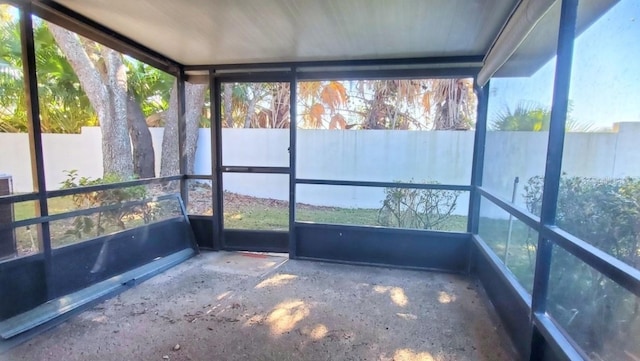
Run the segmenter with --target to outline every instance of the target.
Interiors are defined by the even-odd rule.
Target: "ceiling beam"
[[[324,67],[351,67],[374,66],[388,67],[411,66],[423,66],[426,68],[431,66],[444,65],[450,68],[457,66],[468,67],[477,67],[483,64],[484,55],[478,55],[476,56],[458,56],[436,57],[401,58],[373,59],[337,60],[313,61],[272,62],[264,63],[251,63],[229,64],[207,65],[188,65],[184,66],[185,71],[210,70],[216,71],[223,70],[253,70],[257,69],[262,70],[277,68],[290,68],[295,67],[299,68]]]

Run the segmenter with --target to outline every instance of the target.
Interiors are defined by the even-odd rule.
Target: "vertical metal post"
[[[297,143],[296,141],[297,129],[297,70],[294,66],[292,69],[292,77],[290,81],[290,118],[289,133],[290,137],[289,148],[289,257],[293,259],[297,258],[296,229],[295,230],[296,188],[296,151]]]
[[[512,236],[513,224],[513,216],[510,212],[509,219],[507,237],[505,249],[504,254],[504,262],[505,266],[508,266],[508,257],[511,240]],[[519,182],[519,177],[515,177],[512,192],[511,203],[515,205],[515,202],[517,194],[517,190]]]
[[[20,28],[22,59],[26,100],[32,173],[34,191],[38,193],[39,205],[36,216],[48,216],[48,208],[44,165],[41,124],[40,117],[36,67],[34,38],[31,13],[31,4],[27,2],[20,6]],[[39,227],[39,237],[40,247],[44,255],[45,271],[45,280],[47,287],[47,296],[49,300],[57,297],[52,285],[53,275],[51,241],[49,223],[44,221]]]
[[[221,105],[221,85],[220,80],[216,77],[213,71],[210,74],[210,93],[213,109],[213,114],[211,126],[212,128],[212,173],[214,185],[213,191],[214,223],[214,249],[220,250],[224,248],[223,215],[223,185],[222,162],[222,128]]]
[[[566,118],[568,107],[572,60],[573,44],[575,33],[578,0],[562,0],[555,79],[551,114],[543,191],[540,220],[542,225],[550,225],[555,224],[557,203],[562,166],[562,158],[564,143]],[[544,312],[547,295],[548,282],[551,258],[551,251],[552,245],[542,237],[539,237],[534,284],[532,299],[532,308],[534,312]]]
[[[562,168],[562,159],[564,143],[566,118],[568,107],[576,23],[577,16],[578,0],[563,0],[561,4],[561,12],[558,38],[556,67],[549,133],[540,221],[542,226],[555,224],[560,180]],[[532,298],[532,313],[542,313],[546,310],[553,244],[539,233]],[[542,342],[534,326],[530,356],[531,360],[542,359],[540,343]]]
[[[188,206],[188,192],[187,181],[184,177],[188,171],[186,140],[186,92],[185,87],[186,75],[183,68],[181,67],[177,75],[177,86],[178,108],[178,136],[179,172],[183,177],[180,181],[180,193],[184,203]]]
[[[482,184],[484,160],[486,138],[487,118],[487,113],[489,94],[489,82],[483,87],[478,87],[474,79],[474,86],[478,100],[477,109],[477,114],[476,127],[474,139],[473,157],[471,177],[471,190],[469,200],[469,205],[467,231],[474,234],[478,233],[480,210],[480,195],[478,189]]]

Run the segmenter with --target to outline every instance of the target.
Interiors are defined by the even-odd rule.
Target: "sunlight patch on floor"
[[[417,320],[417,315],[409,313],[396,313],[397,316],[403,319],[408,320]]]
[[[216,299],[219,301],[229,296],[232,292],[231,291],[228,291],[224,292],[217,296]]]
[[[455,301],[456,300],[456,296],[447,292],[443,291],[440,291],[438,294],[438,301],[443,304],[447,304]]]
[[[281,286],[285,285],[294,280],[298,278],[298,276],[289,274],[277,274],[259,283],[259,284],[255,287],[259,289],[267,287],[272,287]]]
[[[388,293],[393,303],[401,307],[404,307],[408,305],[408,299],[404,292],[403,288],[398,287],[386,286],[377,285],[373,287],[374,291],[381,294]]]
[[[310,335],[312,339],[317,340],[324,338],[328,333],[328,329],[325,325],[321,324],[318,324],[311,330]]]
[[[310,309],[302,300],[294,300],[292,301],[286,301],[279,304],[275,307],[273,311],[269,313],[266,319],[267,324],[270,325],[271,333],[275,335],[281,335],[294,329],[296,325],[310,314]]]
[[[400,349],[395,352],[393,359],[395,361],[435,361],[434,357],[428,352],[418,352],[411,349]]]

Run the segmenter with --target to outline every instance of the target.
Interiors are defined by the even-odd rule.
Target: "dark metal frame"
[[[474,87],[477,98],[477,105],[476,128],[474,139],[474,145],[472,165],[471,184],[471,192],[469,202],[468,232],[477,234],[479,225],[480,205],[480,198],[479,189],[482,185],[482,181],[484,165],[484,157],[486,137],[487,122],[488,96],[489,83],[485,84],[485,88],[478,87],[474,80]]]
[[[288,251],[290,258],[295,259],[298,253],[295,233],[296,229],[295,221],[296,217],[296,188],[297,156],[297,70],[294,66],[289,82],[290,88],[290,106],[289,146],[289,220],[288,243]]]
[[[282,62],[239,64],[199,65],[185,66],[185,71],[192,71],[209,70],[214,72],[227,70],[244,72],[257,69],[265,70],[272,69],[284,69],[288,68],[293,69],[305,67],[331,67],[347,66],[352,67],[375,66],[411,66],[422,65],[426,67],[430,66],[446,64],[473,67],[481,67],[485,55],[478,55],[476,56],[465,56],[431,57],[401,58],[379,59],[366,59],[346,60]]]
[[[472,230],[476,249],[481,256],[476,255],[476,262],[483,262],[491,266],[494,271],[491,278],[481,274],[484,270],[476,269],[487,291],[491,290],[490,298],[498,305],[507,298],[511,304],[526,304],[529,314],[516,312],[505,307],[496,308],[509,330],[527,330],[524,341],[521,336],[513,333],[518,350],[523,357],[532,360],[552,359],[573,360],[588,359],[584,353],[546,311],[547,307],[547,295],[550,272],[552,247],[560,247],[640,298],[640,270],[634,268],[599,249],[555,226],[555,221],[561,172],[566,118],[573,57],[573,45],[576,33],[576,20],[579,0],[563,0],[561,4],[561,15],[558,39],[556,70],[551,120],[547,150],[547,156],[543,194],[543,204],[540,218],[532,214],[482,187],[481,181],[474,184],[478,196],[492,203],[512,215],[539,234],[533,293],[529,295],[477,233],[477,228]],[[476,142],[484,142],[485,131],[477,130]],[[486,117],[486,108],[478,111],[479,119]],[[475,164],[474,174],[482,171],[482,167]],[[477,149],[474,160],[481,156]]]
[[[214,242],[217,249],[239,251],[258,251],[287,253],[289,249],[288,242],[289,232],[278,231],[258,230],[225,229],[223,216],[224,202],[223,177],[225,173],[260,174],[279,174],[291,176],[292,172],[291,167],[255,166],[243,166],[225,165],[222,160],[222,125],[221,106],[222,84],[230,82],[275,82],[282,83],[289,82],[291,72],[225,73],[216,73],[211,70],[210,75],[212,80],[210,84],[211,90],[212,104],[215,104],[215,112],[211,112],[212,143],[212,170],[215,180],[215,190],[212,195],[217,215],[214,219],[214,229],[218,237]],[[290,143],[288,147],[290,154],[295,147]],[[290,91],[296,93],[293,86]],[[296,130],[289,129],[290,134]],[[291,209],[291,199],[289,203]]]
[[[21,47],[23,62],[23,74],[27,81],[24,83],[27,105],[27,112],[30,141],[31,164],[34,190],[38,195],[38,206],[35,211],[37,216],[48,216],[48,209],[47,196],[41,191],[46,189],[46,183],[44,169],[44,160],[40,119],[39,101],[37,85],[37,76],[35,66],[35,46],[32,22],[32,17],[28,15],[32,9],[29,3],[20,8],[20,25]],[[51,236],[48,221],[38,225],[39,244],[44,256],[45,274],[45,281],[47,288],[47,298],[53,297],[52,282],[52,259]]]
[[[523,210],[482,187],[482,179],[487,119],[488,86],[475,89],[478,96],[477,128],[475,133],[472,175],[469,185],[426,185],[402,183],[304,179],[296,179],[296,87],[299,80],[340,79],[475,76],[482,63],[483,56],[299,62],[184,66],[50,0],[14,0],[9,2],[21,10],[21,37],[27,104],[31,153],[34,182],[34,193],[0,197],[0,204],[39,201],[39,215],[34,220],[14,222],[11,227],[36,223],[42,224],[41,239],[43,253],[34,258],[44,258],[47,270],[51,268],[51,246],[48,222],[57,218],[48,214],[47,200],[52,197],[159,182],[180,180],[182,195],[187,196],[186,179],[211,179],[215,185],[211,203],[218,212],[211,218],[215,250],[222,248],[224,237],[222,220],[222,172],[252,172],[289,174],[290,207],[288,240],[290,257],[295,258],[300,254],[298,232],[303,229],[314,229],[324,232],[380,232],[392,236],[441,237],[469,237],[472,270],[477,274],[494,303],[506,306],[497,308],[509,330],[523,331],[516,344],[522,356],[534,360],[545,358],[570,360],[584,358],[583,353],[545,311],[552,247],[559,246],[636,295],[640,297],[640,271],[556,227],[555,219],[564,140],[564,129],[570,80],[578,0],[562,0],[551,125],[549,135],[542,210],[540,218]],[[30,17],[24,14],[35,14],[175,75],[178,81],[179,114],[180,176],[46,192],[45,183],[33,38]],[[297,184],[306,184],[456,190],[470,192],[467,233],[445,233],[429,231],[413,231],[331,225],[313,225],[295,222],[295,193]],[[280,167],[221,167],[220,83],[224,81],[288,81],[291,86],[290,164],[288,169]],[[492,202],[539,233],[534,286],[530,301],[527,293],[477,233],[481,198]],[[209,71],[212,109],[211,113],[212,167],[210,176],[187,176],[184,156],[185,130],[185,98],[184,85],[188,71]],[[447,63],[447,68],[433,67]],[[511,303],[501,301],[502,296]]]

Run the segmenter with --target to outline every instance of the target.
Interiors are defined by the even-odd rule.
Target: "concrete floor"
[[[513,360],[515,356],[483,293],[473,282],[456,275],[289,260],[282,256],[219,252],[202,254],[94,308],[0,356],[2,360],[259,360],[412,360]]]

